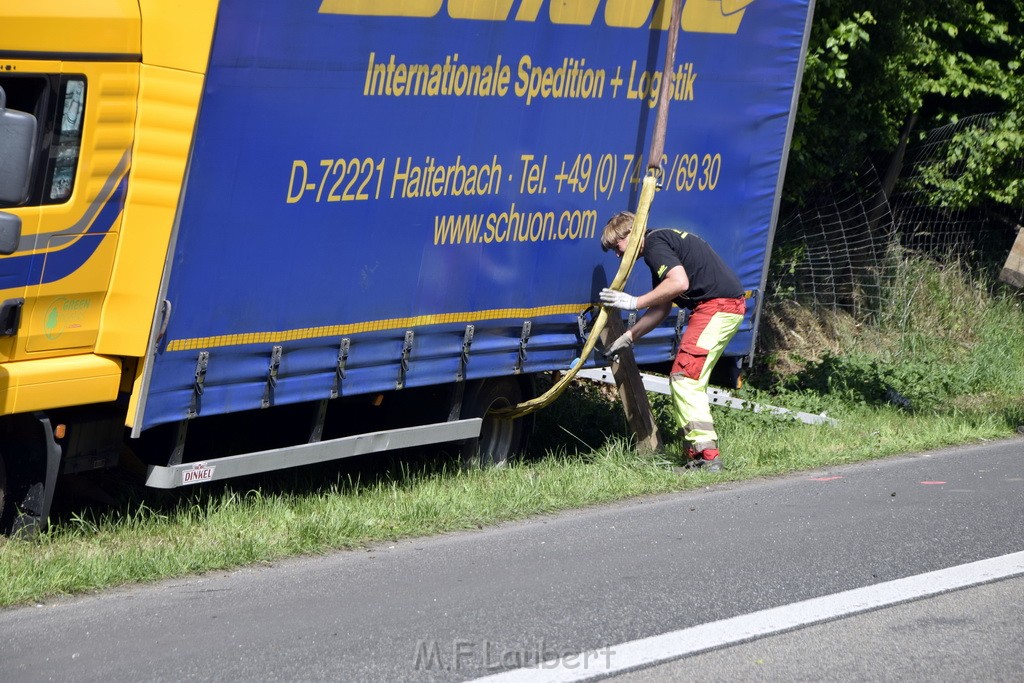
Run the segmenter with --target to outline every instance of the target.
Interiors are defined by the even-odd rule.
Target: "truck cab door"
[[[43,129],[36,168],[31,224],[24,226],[18,252],[21,262],[11,272],[24,279],[24,306],[17,344],[8,349],[8,359],[18,360],[58,351],[89,352],[95,344],[114,259],[118,231],[125,196],[137,87],[137,65],[76,62],[63,64],[58,73],[45,74],[47,94],[41,125]]]
[[[28,65],[13,64],[0,75],[0,152],[5,158],[5,173],[0,182],[0,228],[5,245],[0,254],[0,362],[11,360],[16,354],[16,338],[21,322],[27,286],[33,263],[32,247],[41,219],[41,209],[37,200],[38,169],[40,164],[38,151],[42,143],[44,126],[39,122],[47,116],[50,83],[47,77],[39,75],[23,75],[17,68]],[[13,156],[17,169],[6,167]],[[58,63],[49,63],[50,68],[59,68]]]

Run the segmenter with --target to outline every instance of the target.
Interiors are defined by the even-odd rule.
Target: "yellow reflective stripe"
[[[587,308],[589,304],[572,304],[530,308],[515,308],[418,316],[279,331],[242,333],[189,339],[171,340],[166,347],[168,351],[195,350],[246,344],[271,343],[345,335],[386,330],[455,323],[465,323],[486,320],[539,317],[562,314],[575,314]]]
[[[696,343],[699,348],[709,350],[708,363],[715,362],[710,358],[711,352],[716,350],[720,352],[735,333],[743,321],[743,315],[728,313],[719,311],[714,313],[707,326],[701,333]]]

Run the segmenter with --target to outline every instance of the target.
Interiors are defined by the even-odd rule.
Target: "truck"
[[[600,289],[610,281],[618,262],[599,248],[604,220],[635,205],[645,168],[659,167],[661,184],[648,224],[692,230],[707,239],[737,273],[754,304],[720,365],[740,369],[752,359],[814,0],[681,0],[677,58],[667,73],[660,62],[672,13],[670,0],[93,0],[6,0],[0,7],[0,495],[6,531],[45,524],[61,476],[114,467],[127,453],[144,463],[147,486],[169,489],[351,456],[444,442],[469,446],[484,462],[501,463],[524,447],[531,417],[512,419],[495,412],[535,396],[539,375],[608,363],[596,352],[579,361]],[[671,360],[687,319],[682,310],[635,346],[636,362],[653,366]],[[645,158],[657,105],[664,97],[670,105],[665,151],[658,160]],[[645,290],[649,275],[638,268],[626,289]]]

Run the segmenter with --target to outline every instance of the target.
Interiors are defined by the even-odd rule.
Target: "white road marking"
[[[491,683],[559,683],[595,679],[782,632],[909,601],[1018,575],[1024,574],[1024,551],[842,592],[624,643],[544,662],[535,666],[501,672],[474,680]]]

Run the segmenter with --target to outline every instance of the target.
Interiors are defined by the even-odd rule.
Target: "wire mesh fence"
[[[984,269],[994,259],[1003,258],[1011,245],[1022,218],[1021,210],[1009,221],[1007,216],[988,207],[959,208],[953,191],[935,184],[935,174],[925,175],[936,161],[947,158],[947,149],[959,135],[966,132],[993,129],[1002,118],[994,114],[982,114],[969,117],[929,132],[921,142],[908,152],[903,176],[892,198],[891,207],[902,246],[916,253],[922,253],[939,260],[954,258]],[[966,171],[967,157],[959,157],[958,161],[942,165],[943,173],[954,178]],[[1017,171],[1024,171],[1024,160],[1018,160]]]
[[[860,318],[866,318],[878,313],[880,300],[893,275],[886,266],[894,234],[893,216],[888,202],[884,198],[877,172],[871,164],[865,163],[851,186],[836,185],[823,192],[809,208],[789,216],[778,231],[780,239],[774,250],[774,297],[788,298],[833,310],[845,310]]]
[[[905,265],[911,257],[925,257],[945,266],[965,268],[991,282],[1012,245],[1020,223],[1024,222],[1024,208],[1012,216],[983,207],[957,208],[958,201],[933,181],[935,163],[947,158],[947,150],[961,132],[993,125],[995,114],[974,116],[929,132],[917,143],[907,148],[898,182],[887,196],[879,171],[869,162],[864,162],[854,177],[838,182],[781,221],[774,250],[770,297],[774,300],[794,300],[813,307],[846,312],[863,321],[873,321],[886,314],[900,316],[894,305],[909,299],[898,290],[907,286]],[[944,173],[957,173],[956,165],[944,167]],[[1024,174],[1024,160],[1018,166]]]

